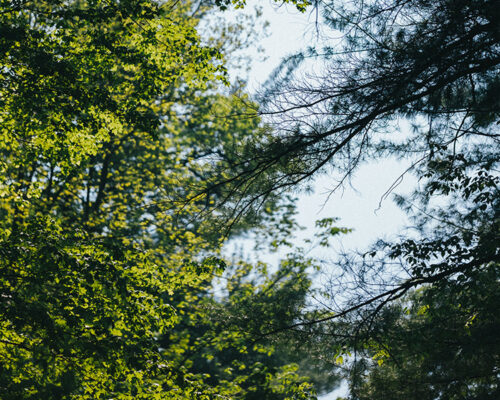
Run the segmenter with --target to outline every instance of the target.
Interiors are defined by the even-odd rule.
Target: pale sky
[[[325,174],[318,176],[313,185],[314,190],[312,194],[299,194],[297,221],[308,229],[297,233],[295,242],[299,247],[304,245],[303,240],[313,235],[314,221],[327,217],[340,217],[338,225],[353,228],[354,232],[342,237],[333,248],[313,252],[313,256],[318,257],[333,258],[335,249],[352,250],[365,248],[379,238],[388,238],[395,236],[406,223],[405,215],[393,202],[390,197],[381,202],[383,195],[406,168],[404,163],[392,159],[388,159],[362,166],[354,175],[351,184],[342,190],[338,190],[332,194],[331,190],[336,184],[335,180]],[[263,83],[282,58],[307,46],[314,45],[316,16],[314,12],[301,14],[291,6],[278,7],[272,3],[265,1],[258,4],[263,6],[264,16],[270,23],[269,30],[270,36],[260,42],[268,58],[264,61],[254,62],[249,77],[249,91],[255,91]],[[397,193],[409,192],[416,181],[407,175],[395,191]],[[342,385],[340,389],[321,397],[320,400],[335,400],[337,396],[346,394],[346,387]],[[266,262],[274,263],[283,254],[264,256]],[[261,253],[258,258],[262,259]]]
[[[328,217],[341,217],[340,224],[355,229],[353,233],[345,237],[346,245],[351,248],[363,248],[382,235],[389,235],[398,231],[405,221],[404,215],[389,197],[379,205],[381,198],[405,168],[405,164],[392,158],[361,167],[353,176],[352,187],[348,186],[328,196],[337,183],[326,174],[317,177],[314,186],[314,193],[310,195],[301,195],[298,204],[299,212],[298,219],[301,225],[312,228],[317,219]],[[263,7],[263,16],[270,24],[269,28],[270,36],[258,43],[264,48],[267,60],[254,62],[250,71],[248,87],[251,92],[257,90],[283,58],[305,47],[315,45],[315,26],[316,16],[315,12],[300,13],[292,5],[277,6],[270,0],[257,3]],[[395,192],[407,192],[415,182],[407,175]],[[307,237],[307,231],[299,233],[301,237]]]

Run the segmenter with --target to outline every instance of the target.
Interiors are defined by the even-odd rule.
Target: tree
[[[498,304],[498,268],[491,268],[476,274],[473,288],[465,287],[459,290],[451,284],[421,290],[406,298],[399,304],[394,304],[385,311],[381,322],[376,329],[381,341],[373,344],[368,351],[369,357],[357,365],[359,378],[352,386],[353,397],[361,399],[434,399],[438,398],[455,399],[465,398],[482,399],[493,399],[499,396],[498,367],[499,342],[495,333],[500,325],[496,311]]]
[[[343,40],[332,43],[330,32],[325,33],[326,46],[321,50],[313,48],[286,59],[270,79],[259,99],[259,109],[247,116],[264,115],[274,128],[239,150],[239,162],[225,181],[209,182],[205,191],[224,185],[233,191],[240,204],[249,208],[269,194],[295,187],[330,167],[346,176],[365,159],[393,152],[401,156],[420,153],[423,160],[434,154],[439,146],[445,146],[450,150],[471,139],[481,138],[494,145],[497,137],[495,125],[499,102],[494,94],[498,85],[498,13],[495,1],[442,1],[437,3],[396,1],[392,2],[346,2],[340,5],[329,2],[317,3],[326,27],[344,31]],[[305,62],[311,58],[320,59],[325,74],[310,74],[307,80],[300,80],[301,68],[315,67]],[[397,134],[397,121],[408,117],[415,125],[415,134],[407,138]],[[260,196],[256,197],[249,188],[261,185]]]
[[[499,255],[498,238],[499,234],[498,177],[485,166],[471,172],[463,156],[457,155],[452,159],[444,159],[428,166],[428,182],[425,195],[452,194],[456,207],[446,205],[422,216],[417,214],[421,234],[419,238],[402,237],[398,243],[378,243],[375,249],[378,254],[366,254],[345,260],[343,271],[350,271],[355,277],[354,291],[364,291],[350,299],[348,305],[353,311],[337,318],[327,317],[329,326],[322,329],[341,335],[342,341],[333,346],[340,353],[348,351],[355,355],[349,377],[352,398],[404,398],[491,399],[498,397],[500,383],[498,377],[498,317],[496,311],[499,303],[498,292]],[[345,284],[330,288],[330,296]],[[397,274],[398,279],[388,279],[387,273]]]
[[[175,270],[182,255],[173,251],[169,255],[147,246],[143,234],[147,224],[127,216],[133,206],[142,207],[141,203],[124,203],[138,197],[147,198],[149,187],[134,196],[119,185],[124,182],[133,187],[131,175],[137,177],[137,170],[117,181],[125,154],[131,159],[131,144],[137,144],[135,157],[146,157],[139,152],[152,144],[160,122],[160,111],[166,113],[172,105],[174,88],[184,85],[203,89],[207,80],[224,78],[218,50],[200,44],[194,21],[187,18],[188,4],[182,7],[145,1],[125,2],[104,1],[44,2],[2,2],[2,78],[1,99],[2,231],[1,285],[2,307],[1,347],[2,371],[1,388],[2,398],[97,398],[104,395],[119,398],[152,398],[166,391],[175,391],[175,372],[164,368],[156,343],[156,336],[174,323],[171,307],[160,299],[160,294],[176,288],[181,280]],[[197,240],[184,233],[184,241],[195,247]],[[184,274],[182,279],[193,281],[198,275],[194,272]],[[169,263],[159,264],[159,259],[167,259]]]
[[[270,335],[286,331],[298,335],[299,340],[323,341],[326,355],[348,367],[352,398],[378,398],[416,396],[430,398],[495,398],[498,394],[498,357],[496,352],[499,343],[494,334],[498,322],[491,311],[498,307],[498,242],[499,232],[498,121],[500,109],[498,99],[500,44],[498,2],[488,0],[476,1],[446,0],[435,2],[386,1],[317,2],[326,29],[339,29],[344,34],[339,42],[332,42],[330,30],[324,34],[326,45],[322,50],[312,48],[285,61],[270,79],[261,96],[260,109],[254,112],[272,125],[263,136],[252,139],[239,149],[239,161],[225,179],[207,184],[205,193],[224,186],[237,213],[258,207],[269,195],[300,187],[320,173],[336,171],[340,186],[361,163],[389,155],[410,159],[411,166],[404,173],[415,173],[421,184],[409,198],[396,198],[415,220],[416,233],[391,243],[380,242],[365,254],[347,254],[337,262],[338,275],[331,278],[332,285],[325,292],[327,306],[304,320],[266,332]],[[320,61],[323,72],[300,79],[299,73],[315,66],[307,62],[312,58]],[[412,128],[408,133],[398,132],[400,120],[410,121]],[[426,335],[416,337],[410,332],[413,328],[422,330]],[[437,350],[434,345],[444,340],[448,345]],[[466,354],[470,357],[463,361],[457,354]],[[432,311],[419,315],[421,307]],[[452,342],[447,329],[455,333]]]
[[[239,112],[232,95],[220,93],[220,83],[227,83],[222,51],[214,42],[205,45],[197,30],[199,8],[188,2],[90,0],[86,1],[17,1],[0,2],[1,102],[0,130],[1,214],[0,261],[0,396],[4,399],[93,399],[97,398],[134,399],[200,399],[233,394],[238,383],[226,379],[216,386],[201,372],[187,375],[172,355],[184,350],[182,341],[161,349],[158,341],[172,333],[183,305],[169,302],[175,293],[201,291],[213,272],[225,266],[217,256],[221,237],[208,229],[211,221],[198,222],[194,215],[205,199],[178,210],[172,205],[177,196],[191,196],[191,187],[211,164],[204,162],[203,153],[209,148],[230,148],[229,129],[234,140],[259,133],[259,121],[238,122],[210,120],[207,116],[216,106]],[[297,396],[314,397],[309,385],[296,373],[282,376],[304,384],[296,390]],[[189,126],[182,114],[187,108],[197,125]],[[277,368],[266,379],[281,379]],[[241,339],[234,347],[243,346]]]
[[[207,377],[207,382],[213,387],[226,387],[231,398],[254,399],[273,399],[306,398],[314,396],[316,387],[334,387],[338,381],[338,376],[325,374],[311,379],[314,371],[310,368],[316,363],[308,348],[298,348],[282,339],[259,340],[260,333],[272,326],[286,325],[300,317],[307,306],[307,296],[310,291],[311,279],[308,272],[310,265],[297,254],[283,261],[275,273],[268,272],[269,266],[263,263],[253,264],[240,262],[228,268],[224,277],[224,284],[201,286],[198,291],[189,290],[175,293],[169,301],[174,304],[179,304],[180,322],[165,336],[160,340],[160,345],[170,354],[166,357],[189,377],[202,375]]]

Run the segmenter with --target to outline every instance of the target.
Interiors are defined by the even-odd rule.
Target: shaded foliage
[[[317,2],[321,16],[318,39],[326,44],[311,48],[284,61],[263,90],[259,109],[253,111],[273,127],[238,150],[240,161],[217,187],[224,185],[236,210],[250,210],[273,193],[282,193],[305,186],[318,174],[327,172],[342,185],[361,164],[387,155],[409,160],[409,168],[401,174],[413,173],[420,182],[413,195],[395,198],[414,221],[414,230],[389,243],[381,241],[365,254],[345,254],[338,259],[318,311],[288,325],[266,332],[270,335],[287,332],[299,342],[308,340],[312,347],[318,342],[323,343],[323,357],[345,367],[352,398],[495,398],[498,394],[498,350],[497,329],[498,287],[499,233],[498,118],[500,110],[497,97],[500,48],[498,1],[486,0],[398,1],[375,1]],[[411,126],[402,133],[401,121]],[[208,184],[204,191],[209,192],[216,186]]]

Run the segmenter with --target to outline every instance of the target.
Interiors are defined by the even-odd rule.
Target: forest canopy
[[[201,19],[215,7],[205,3],[101,0],[91,1],[21,1],[2,1],[0,17],[1,84],[0,91],[1,216],[0,273],[0,398],[5,399],[131,399],[276,398],[313,396],[312,380],[298,371],[297,354],[269,341],[251,342],[251,331],[274,319],[291,322],[303,309],[310,281],[305,271],[307,263],[296,256],[272,273],[261,269],[257,281],[248,278],[250,265],[237,263],[226,271],[227,290],[224,298],[215,296],[213,279],[227,267],[219,255],[222,236],[210,228],[211,220],[198,220],[196,214],[205,199],[177,209],[172,204],[173,199],[189,196],[211,166],[205,161],[210,152],[229,152],[234,143],[260,133],[259,120],[212,120],[213,111],[246,112],[227,87],[229,82],[225,64],[225,43],[239,40],[237,33],[227,37],[216,36],[247,29],[234,23],[233,29],[212,29],[213,38],[205,38],[198,32]],[[235,321],[243,306],[253,308],[260,319]],[[276,198],[268,204],[277,211],[262,219],[278,216],[282,205]],[[238,229],[247,229],[260,218],[255,214]]]
[[[380,1],[290,1],[300,11],[317,10],[317,44],[284,60],[257,96],[249,94],[242,83],[228,75],[228,65],[240,62],[236,53],[259,35],[260,14],[229,20],[221,10],[245,7],[245,1],[63,0],[0,0],[0,395],[1,399],[314,399],[346,380],[350,399],[496,399],[500,395],[499,284],[499,119],[500,7],[496,0]],[[309,256],[289,240],[297,228],[293,196],[320,174],[329,174],[341,185],[363,164],[389,156],[400,157],[411,165],[402,175],[413,174],[419,183],[411,195],[394,197],[412,220],[412,231],[391,242],[381,240],[365,251],[332,254],[327,284],[319,287],[313,276],[326,264]],[[259,260],[223,256],[224,242],[249,232],[260,237],[259,244],[274,250],[288,246],[289,254],[273,267]],[[317,222],[316,243],[328,250],[330,239],[350,232],[332,216]],[[321,67],[322,74],[301,74],[313,62]],[[402,119],[413,127],[405,133],[397,128]]]

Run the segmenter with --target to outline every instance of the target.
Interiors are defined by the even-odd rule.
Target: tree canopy
[[[257,209],[269,195],[307,186],[317,174],[329,174],[341,187],[361,164],[391,155],[408,161],[409,168],[400,175],[414,174],[420,183],[411,196],[394,198],[412,217],[414,231],[391,242],[379,241],[369,251],[338,256],[320,310],[304,319],[266,333],[288,332],[299,341],[324,342],[325,355],[346,367],[351,398],[496,398],[498,394],[498,341],[495,333],[499,322],[493,310],[498,307],[499,229],[498,121],[500,109],[497,96],[500,53],[498,1],[353,1],[318,1],[318,44],[285,60],[269,80],[261,94],[253,115],[260,116],[273,127],[238,150],[240,162],[228,173],[227,179],[205,185],[205,192],[224,186],[238,218],[240,210]],[[411,128],[401,130],[401,121]],[[388,189],[388,196],[399,183]]]
[[[211,29],[206,16],[215,10],[244,6],[244,1],[189,2],[142,0],[0,0],[0,398],[5,399],[312,399],[339,383],[338,370],[348,380],[351,399],[496,399],[499,394],[499,193],[498,154],[500,33],[498,0],[377,1],[317,2],[319,44],[284,61],[258,96],[249,96],[242,85],[232,87],[226,66],[234,48],[242,44],[237,31],[253,28],[253,23]],[[225,239],[254,230],[272,248],[287,244],[295,227],[292,191],[322,173],[333,173],[341,185],[360,164],[389,155],[406,159],[419,183],[413,194],[395,199],[412,217],[414,232],[391,242],[380,241],[365,252],[337,255],[326,287],[314,287],[311,272],[321,268],[297,250],[272,269],[261,261],[222,260],[221,247]],[[318,222],[320,245],[327,247],[329,237],[348,232],[331,217]],[[412,124],[406,133],[397,129],[402,119]],[[299,76],[313,64],[322,72]],[[290,1],[303,12],[309,1]]]
[[[229,158],[232,144],[260,133],[260,121],[212,119],[214,109],[243,114],[245,109],[223,85],[229,85],[220,38],[205,39],[197,32],[201,17],[214,7],[190,2],[122,1],[21,1],[2,1],[0,8],[1,87],[0,146],[1,191],[0,196],[0,398],[5,399],[137,399],[272,398],[315,398],[309,378],[302,375],[291,356],[273,356],[279,347],[266,342],[251,345],[242,325],[228,326],[212,319],[210,311],[215,308],[236,319],[238,310],[231,305],[235,298],[262,309],[262,319],[285,318],[270,309],[269,301],[297,300],[288,310],[288,320],[301,312],[309,281],[299,261],[292,268],[282,267],[276,279],[287,281],[268,288],[269,299],[251,302],[253,286],[249,283],[225,299],[214,298],[210,289],[213,276],[227,268],[219,253],[222,236],[212,229],[213,219],[198,220],[196,212],[213,198],[200,199],[181,209],[174,204],[179,197],[190,197],[212,165],[209,156],[224,151]],[[279,210],[290,206],[276,198],[267,204],[275,211],[250,216],[238,225],[241,231],[260,220],[280,219]],[[210,363],[210,357],[225,351],[223,361]],[[238,354],[249,354],[237,364]],[[223,38],[226,42],[239,39],[235,36]],[[262,280],[274,279],[262,272]]]

